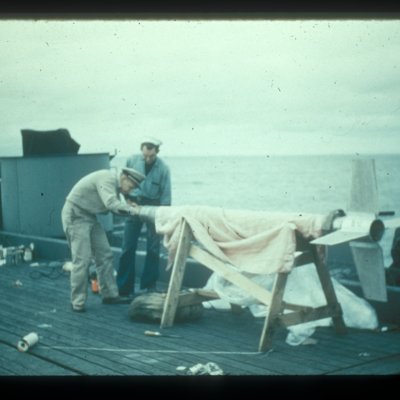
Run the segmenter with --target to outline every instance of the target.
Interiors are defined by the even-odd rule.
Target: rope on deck
[[[253,355],[268,354],[261,352],[248,352],[226,351],[212,351],[178,350],[157,350],[135,349],[118,349],[108,348],[86,347],[79,347],[57,346],[43,346],[42,349],[57,350],[74,350],[95,351],[118,352],[143,353],[167,353],[171,354],[176,353],[183,354],[224,354],[247,355]],[[268,353],[272,351],[271,349]]]

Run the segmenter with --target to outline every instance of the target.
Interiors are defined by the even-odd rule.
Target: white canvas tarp
[[[295,229],[308,239],[315,238],[321,235],[322,227],[327,217],[326,215],[295,213],[266,212],[235,210],[203,206],[183,206],[181,207],[158,207],[155,216],[156,231],[164,237],[164,245],[169,252],[170,262],[174,258],[182,226],[183,218],[189,225],[194,238],[202,247],[215,257],[236,267],[241,271],[256,274],[268,274],[276,272],[289,272],[293,266],[296,249]]]

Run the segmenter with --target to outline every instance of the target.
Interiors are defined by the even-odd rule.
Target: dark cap
[[[122,172],[130,179],[136,183],[138,186],[145,178],[145,176],[139,172],[131,168],[124,167],[126,168],[122,168]]]

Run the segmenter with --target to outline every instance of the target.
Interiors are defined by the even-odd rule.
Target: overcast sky
[[[140,139],[149,134],[164,141],[162,155],[194,155],[354,153],[400,153],[400,20],[266,20],[49,20],[0,20],[0,156],[22,156],[21,129],[51,130],[65,127],[81,146],[80,153],[107,152],[127,155],[138,150]]]

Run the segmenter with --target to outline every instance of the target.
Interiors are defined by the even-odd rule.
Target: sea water
[[[162,157],[170,167],[172,186],[172,203],[177,206],[186,205],[203,205],[245,210],[295,212],[324,213],[340,208],[346,211],[349,202],[352,168],[352,160],[359,158],[373,158],[375,162],[379,202],[379,211],[394,211],[396,216],[400,216],[400,155],[376,155],[366,156],[348,155],[272,156],[246,156]],[[111,161],[113,166],[125,166],[126,158],[117,156]]]

